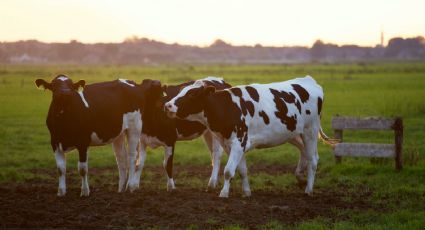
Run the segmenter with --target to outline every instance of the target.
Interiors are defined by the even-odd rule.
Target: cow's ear
[[[51,90],[52,89],[51,84],[52,83],[49,83],[42,79],[37,79],[35,82],[36,85],[38,89],[44,90],[47,89]]]
[[[82,91],[85,85],[85,80],[82,80],[78,81],[79,82],[73,84],[74,91],[75,90],[80,92],[81,91]]]
[[[212,86],[206,86],[208,87],[204,87],[204,94],[207,95],[214,93],[216,90],[216,88]]]

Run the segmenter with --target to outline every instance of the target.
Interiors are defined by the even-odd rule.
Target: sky
[[[173,43],[207,46],[217,39],[221,39],[234,45],[252,45],[259,44],[271,46],[310,46],[318,39],[331,43],[342,45],[347,44],[356,44],[364,46],[374,46],[379,43],[381,31],[384,31],[385,43],[392,37],[413,37],[425,34],[425,0],[255,0],[104,0],[0,0],[0,41],[10,41],[34,39],[46,42],[68,42],[73,39],[86,43],[105,42],[120,42],[131,36],[143,37]]]

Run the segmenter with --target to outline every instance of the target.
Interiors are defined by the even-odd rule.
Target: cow
[[[310,76],[286,81],[267,84],[257,84],[238,86],[218,91],[214,88],[204,85],[202,81],[197,81],[192,85],[185,88],[176,96],[164,105],[165,109],[170,117],[193,121],[198,121],[208,127],[219,140],[225,151],[230,155],[224,170],[224,184],[219,197],[229,197],[230,180],[233,178],[237,167],[242,179],[242,187],[244,196],[250,196],[251,192],[247,175],[247,169],[245,157],[245,153],[256,148],[267,148],[277,146],[289,141],[300,149],[301,155],[296,171],[297,178],[301,176],[302,172],[307,169],[307,182],[305,190],[305,194],[312,195],[315,175],[318,161],[317,144],[319,136],[328,144],[333,144],[333,140],[327,137],[322,130],[320,120],[324,96],[321,86]]]
[[[40,78],[35,81],[36,86],[41,89],[49,89],[52,93],[52,99],[47,116],[46,123],[50,133],[51,140],[50,144],[55,156],[59,177],[58,196],[64,196],[66,192],[65,176],[66,172],[66,162],[65,153],[77,148],[79,155],[78,170],[82,179],[81,196],[89,196],[88,173],[88,160],[87,151],[89,146],[98,146],[112,143],[119,171],[119,179],[118,192],[124,191],[128,172],[129,182],[134,180],[136,168],[137,148],[141,135],[142,124],[141,119],[141,111],[144,102],[143,93],[143,87],[131,81],[121,79],[113,81],[85,85],[85,81],[81,80],[75,83],[68,77],[64,75],[58,75],[50,83]],[[126,148],[125,140],[127,140],[128,150]],[[136,186],[127,183],[131,188]]]
[[[217,183],[220,166],[220,161],[223,150],[219,142],[204,125],[196,121],[190,121],[178,119],[173,119],[168,117],[163,108],[164,103],[178,94],[180,90],[184,89],[185,87],[194,83],[193,81],[177,85],[164,85],[162,88],[159,81],[145,79],[141,84],[144,88],[148,88],[145,93],[145,98],[146,102],[142,114],[142,132],[140,144],[140,163],[141,167],[138,167],[135,178],[139,178],[146,156],[146,147],[152,148],[163,147],[165,151],[163,165],[167,175],[167,191],[175,189],[173,177],[173,162],[174,150],[176,141],[191,140],[202,135],[207,146],[211,154],[211,158],[213,169],[208,184],[208,188],[212,189],[216,187]],[[204,84],[219,90],[231,87],[220,78],[214,77],[208,77],[201,80]],[[138,179],[136,179],[132,184],[139,185]]]

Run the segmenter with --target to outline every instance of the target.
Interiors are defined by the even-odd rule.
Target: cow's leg
[[[138,150],[139,154],[138,160],[136,164],[136,171],[133,180],[130,182],[132,187],[137,188],[135,189],[139,188],[140,183],[140,179],[141,175],[144,165],[146,158],[146,145],[142,142],[140,142]]]
[[[211,154],[211,160],[213,169],[209,180],[208,187],[208,188],[212,189],[216,188],[218,180],[218,178],[220,167],[220,162],[223,150],[219,141],[215,138],[211,132],[207,130],[203,135],[205,142],[206,143]]]
[[[305,147],[307,160],[308,161],[307,172],[307,185],[305,191],[305,193],[311,196],[313,193],[313,188],[316,170],[317,170],[318,159],[317,148],[318,132],[318,128],[313,126],[304,129],[303,139]]]
[[[89,196],[90,190],[89,191],[88,178],[88,163],[87,150],[87,146],[85,147],[78,147],[79,155],[78,170],[82,180],[81,192],[80,196]]]
[[[59,176],[59,182],[57,195],[60,196],[64,196],[66,193],[66,158],[64,153],[62,149],[61,148],[57,148],[55,152],[55,156],[57,167],[58,172]]]
[[[124,187],[127,180],[127,153],[125,145],[125,134],[122,134],[112,143],[115,154],[118,168],[119,172],[119,177],[118,192],[122,192],[124,191]]]
[[[164,157],[163,166],[166,171],[167,175],[167,191],[171,191],[175,189],[175,186],[173,178],[173,162],[174,150],[174,146],[166,146],[165,149]]]
[[[135,178],[136,168],[137,153],[137,149],[140,139],[140,131],[137,129],[131,129],[127,130],[127,135],[129,154],[129,163],[128,161],[129,169],[129,177],[127,185],[127,188],[132,192],[138,188],[138,184],[134,183],[134,181],[137,181],[137,178]]]
[[[240,148],[236,147],[235,149],[233,146],[230,152],[229,158],[224,170],[224,178],[225,176],[224,184],[219,196],[222,197],[227,198],[229,195],[230,184],[230,180],[234,177],[236,168],[238,166],[241,159],[244,153]]]
[[[300,135],[298,135],[289,141],[289,143],[290,143],[299,149],[300,153],[299,161],[297,167],[295,171],[295,175],[300,186],[301,185],[305,185],[306,183],[305,179],[304,178],[304,171],[306,170],[308,163],[305,151],[305,147],[302,139]]]
[[[247,168],[245,156],[243,155],[240,161],[238,166],[237,166],[239,173],[241,177],[242,183],[242,190],[245,197],[249,197],[251,196],[251,192],[248,178],[247,173]]]

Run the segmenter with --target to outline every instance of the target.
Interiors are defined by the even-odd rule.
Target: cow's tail
[[[320,127],[319,132],[319,139],[320,139],[326,144],[332,146],[332,147],[341,142],[341,140],[339,139],[334,138],[330,138],[326,135],[322,129],[322,127]]]

